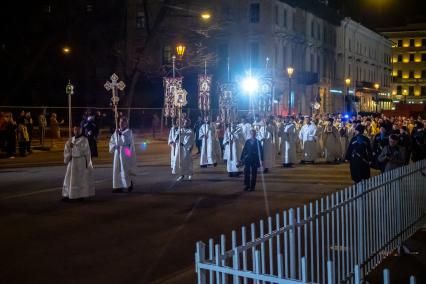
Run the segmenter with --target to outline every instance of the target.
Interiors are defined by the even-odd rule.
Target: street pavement
[[[107,151],[107,139],[99,142],[100,156],[95,161],[94,177],[96,186],[96,197],[92,200],[65,203],[60,201],[62,184],[65,171],[62,154],[62,145],[51,151],[37,151],[28,157],[0,160],[0,256],[0,283],[195,283],[194,262],[195,242],[199,240],[207,241],[211,237],[217,240],[222,232],[229,236],[231,231],[291,207],[299,206],[352,184],[347,164],[333,165],[322,163],[311,165],[299,165],[291,169],[280,168],[278,163],[269,173],[259,177],[256,192],[243,192],[243,178],[229,178],[222,163],[215,168],[200,169],[198,157],[194,155],[195,176],[192,181],[177,182],[170,172],[170,150],[165,141],[137,139],[138,168],[134,192],[117,194],[111,193],[112,179],[111,155]]]

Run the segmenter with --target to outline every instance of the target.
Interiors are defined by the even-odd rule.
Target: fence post
[[[363,256],[364,248],[364,243],[363,245],[364,237],[364,198],[363,193],[364,185],[364,181],[357,184],[358,206],[357,214],[358,242],[358,264],[360,269],[361,275],[362,273],[362,268],[364,261],[364,254]]]
[[[361,274],[359,265],[356,265],[355,268],[354,272],[355,284],[361,284]]]
[[[203,242],[199,241],[198,243],[197,241],[196,263],[196,268],[198,284],[205,284],[206,282],[206,271],[203,270],[198,267],[198,264],[204,262],[205,260],[205,245]]]
[[[410,276],[410,284],[416,284],[416,280],[415,276]]]
[[[233,263],[233,269],[238,270],[239,268],[239,260],[238,249],[236,248],[234,248]],[[233,278],[233,283],[235,284],[240,284],[239,277],[234,275]]]
[[[290,244],[290,278],[295,279],[296,279],[296,271],[295,260],[296,262],[295,248],[296,244],[295,243],[295,233],[294,214],[294,210],[290,208],[289,213],[289,218],[290,232],[289,237],[290,241],[289,246]]]
[[[306,258],[304,257],[301,258],[301,263],[302,281],[303,283],[307,283],[307,273]]]
[[[384,269],[383,274],[383,280],[384,282],[382,283],[386,284],[390,284],[390,271],[388,269]]]
[[[334,274],[334,263],[331,261],[327,261],[327,271],[328,277],[327,277],[328,279],[327,284],[333,284],[335,283],[334,280],[335,279]]]

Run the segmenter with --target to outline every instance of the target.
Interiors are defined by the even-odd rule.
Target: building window
[[[258,23],[260,20],[260,4],[258,3],[254,3],[250,4],[250,13],[249,17],[250,19],[250,23]]]
[[[399,85],[397,87],[397,95],[402,95],[402,87],[403,86]]]
[[[414,86],[409,86],[408,95],[410,96],[414,96]]]
[[[426,96],[426,86],[421,86],[421,96]]]
[[[398,47],[402,47],[403,45],[403,40],[398,40],[397,45]]]
[[[414,39],[410,39],[409,44],[410,47],[414,47],[415,41]]]
[[[402,78],[402,70],[397,70],[397,78]]]
[[[315,38],[315,25],[314,21],[311,21],[311,37],[314,38]]]
[[[421,61],[425,62],[426,60],[426,53],[422,53],[421,56]]]
[[[171,63],[172,51],[171,47],[169,46],[164,46],[163,51],[163,57],[162,62],[163,60],[163,65],[166,65]]]
[[[279,25],[279,9],[278,5],[275,5],[275,24],[278,25]]]
[[[409,60],[410,62],[414,62],[414,60],[415,54],[409,54]]]
[[[426,46],[426,38],[423,38],[422,41],[422,45],[423,47]]]
[[[287,11],[288,10],[284,9],[283,18],[283,26],[286,27],[287,27]]]
[[[397,61],[398,62],[402,62],[403,61],[403,57],[402,54],[398,54]]]
[[[137,29],[141,29],[145,28],[145,17],[144,12],[138,11],[136,17],[136,27]]]
[[[286,68],[287,68],[287,60],[286,51],[287,49],[284,45],[282,48],[282,57],[283,67]]]
[[[421,73],[421,77],[422,79],[426,79],[426,70],[422,70]]]
[[[257,68],[259,65],[259,43],[257,42],[252,42],[250,45],[250,52],[251,66],[255,68]]]
[[[414,72],[415,71],[411,70],[409,72],[409,78],[412,79],[414,78]]]
[[[296,30],[296,17],[293,13],[292,18],[292,28],[295,32]]]

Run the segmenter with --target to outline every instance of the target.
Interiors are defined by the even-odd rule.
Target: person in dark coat
[[[408,128],[406,126],[402,126],[399,130],[400,130],[399,137],[399,145],[405,148],[405,165],[408,165],[410,161],[411,155],[412,141],[410,136],[408,132]]]
[[[415,162],[420,161],[418,160],[426,159],[426,132],[424,128],[423,123],[417,120],[416,125],[417,126],[413,129],[412,136],[412,161]]]
[[[263,159],[263,151],[261,143],[256,137],[256,130],[250,130],[251,138],[246,141],[242,152],[240,160],[240,164],[244,164],[244,177],[245,191],[254,191],[256,183],[257,175],[257,170],[261,166]]]
[[[351,140],[345,157],[350,163],[350,169],[352,180],[356,183],[366,179],[370,178],[370,165],[372,157],[372,152],[370,142],[368,138],[363,135],[365,129],[363,125],[358,125],[355,130],[355,136]]]
[[[406,159],[405,148],[399,145],[398,146],[399,139],[398,135],[394,134],[391,134],[389,138],[389,145],[386,145],[379,156],[378,159],[380,162],[384,163],[385,167],[384,168],[384,172],[389,171],[399,167],[403,166],[406,161]]]
[[[381,153],[385,146],[388,145],[388,137],[385,125],[381,125],[380,128],[380,132],[374,136],[373,143],[373,154],[372,168],[380,170],[382,172],[384,172],[384,164],[379,161],[378,162],[378,157]]]
[[[92,116],[88,116],[86,121],[83,124],[84,136],[88,139],[90,151],[91,151],[91,157],[98,157],[97,142],[98,132],[98,128],[96,124],[95,125],[94,117]]]
[[[196,142],[197,152],[196,154],[200,154],[201,151],[202,139],[199,139],[199,136],[200,128],[203,123],[202,117],[200,116],[198,116],[198,118],[196,122],[194,124],[194,131],[196,139],[195,144]]]

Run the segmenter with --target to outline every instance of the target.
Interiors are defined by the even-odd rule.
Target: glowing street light
[[[183,56],[185,52],[186,46],[182,44],[178,44],[176,47],[176,53],[181,57]]]
[[[71,48],[69,46],[65,46],[62,48],[62,52],[67,55],[71,53]]]
[[[251,95],[257,92],[259,88],[259,83],[257,79],[251,76],[244,78],[242,82],[242,87],[244,91],[250,95]]]
[[[201,13],[201,19],[204,20],[209,20],[211,18],[211,14],[207,11],[205,11]]]
[[[375,98],[376,96],[375,104],[376,102],[375,107],[375,111],[377,114],[378,110],[378,103],[379,105],[378,98],[379,88],[380,86],[377,82],[376,84],[375,82],[374,87],[376,90],[376,94]]]
[[[351,84],[351,80],[350,78],[346,78],[345,80],[346,88],[346,92],[344,96],[344,106],[343,108],[344,112],[347,112],[347,104],[346,97],[349,96],[349,88]]]
[[[291,115],[292,110],[291,101],[291,91],[292,93],[291,79],[294,72],[294,68],[290,66],[290,67],[287,68],[287,72],[289,80],[289,86],[288,103],[288,115]]]

